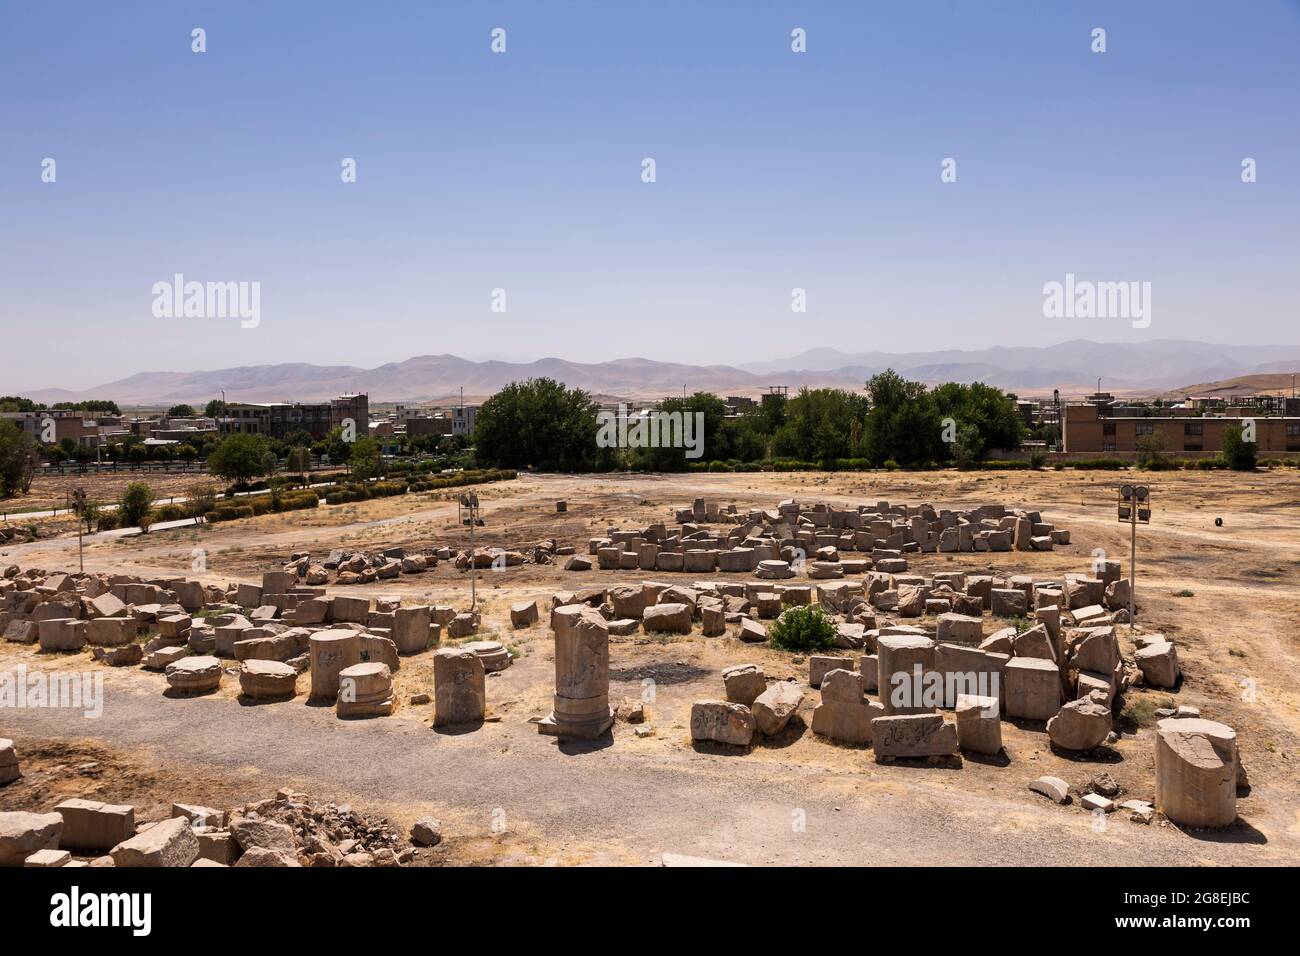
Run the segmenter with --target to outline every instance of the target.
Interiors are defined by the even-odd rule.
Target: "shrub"
[[[190,516],[182,505],[174,504],[169,504],[158,507],[154,512],[155,521],[167,521],[182,520]]]
[[[810,605],[792,607],[783,612],[770,628],[769,637],[772,645],[783,650],[798,652],[808,652],[826,650],[834,647],[836,639],[836,625],[819,607]]]
[[[206,521],[216,522],[253,517],[254,513],[252,506],[244,505],[223,504],[215,508],[207,514]]]
[[[105,531],[117,529],[119,526],[119,516],[116,511],[101,511],[98,515],[96,521],[96,527],[97,531]]]
[[[141,482],[132,482],[126,487],[118,510],[122,526],[127,527],[139,526],[141,521],[148,516],[151,504],[152,494],[149,484]]]

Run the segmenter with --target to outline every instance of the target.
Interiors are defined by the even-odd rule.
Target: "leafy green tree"
[[[1253,441],[1246,441],[1244,437],[1245,432],[1243,426],[1238,424],[1232,424],[1225,427],[1223,439],[1223,457],[1229,468],[1238,471],[1254,471],[1257,466],[1257,444]]]
[[[39,406],[31,400],[20,396],[0,396],[0,412],[33,412],[38,410]]]
[[[323,446],[323,452],[331,463],[337,465],[347,463],[351,456],[351,445],[343,438],[343,432],[341,428],[335,428],[328,433]]]
[[[656,412],[675,418],[662,418],[657,426],[660,447],[639,447],[628,450],[628,458],[633,467],[648,471],[683,471],[691,461],[725,460],[731,457],[730,438],[723,426],[726,413],[726,405],[720,398],[709,393],[697,392],[687,398],[673,398],[662,401]],[[680,438],[684,443],[689,427],[692,448],[664,446],[669,442]],[[680,435],[671,423],[678,419],[682,425]],[[697,458],[687,458],[687,451],[700,453]]]
[[[869,404],[864,397],[839,389],[803,389],[785,405],[785,422],[774,435],[772,449],[773,457],[828,463],[837,459],[866,457],[866,426]]]
[[[311,462],[311,454],[309,448],[300,445],[291,449],[286,460],[286,467],[288,471],[298,474],[305,474],[310,470]]]
[[[352,475],[359,481],[366,481],[379,475],[382,470],[382,451],[378,441],[368,437],[359,440],[352,444],[349,462]]]
[[[144,528],[141,522],[146,520],[149,514],[153,497],[150,486],[143,482],[131,482],[125,489],[118,509],[122,527],[138,526]]]
[[[6,419],[0,421],[0,497],[9,497],[25,492],[29,485],[35,466],[35,447],[30,437],[13,422]]]
[[[940,386],[929,393],[940,420],[951,417],[959,428],[973,425],[979,437],[976,452],[976,458],[983,458],[994,449],[1009,451],[1019,448],[1023,440],[1025,427],[1014,398],[993,387],[978,382],[973,384],[949,383]]]
[[[269,449],[265,438],[259,434],[235,433],[225,437],[215,448],[208,459],[208,469],[212,474],[231,482],[247,482],[258,476],[266,473],[266,459]]]
[[[228,408],[227,403],[219,399],[213,399],[206,403],[204,410],[204,417],[212,418],[225,417]]]
[[[1162,432],[1154,431],[1148,434],[1138,437],[1136,443],[1137,461],[1141,465],[1158,467],[1166,462],[1164,451],[1166,446],[1165,437]]]
[[[188,404],[181,404],[172,405],[167,412],[167,417],[186,418],[192,418],[196,416],[195,408]]]
[[[973,424],[965,424],[958,429],[952,448],[953,457],[958,467],[964,469],[971,468],[980,461],[983,453],[984,440],[977,426]]]
[[[538,378],[510,384],[487,400],[478,412],[473,438],[479,465],[502,468],[530,466],[552,471],[586,471],[612,468],[616,460],[615,449],[598,447],[597,440],[599,406],[582,389],[571,389],[551,378]]]
[[[941,418],[929,393],[922,383],[906,380],[890,369],[871,377],[866,386],[870,402],[870,410],[867,417],[866,439],[869,458],[878,466],[892,461],[900,465],[915,465],[941,460],[946,457],[942,436]]]

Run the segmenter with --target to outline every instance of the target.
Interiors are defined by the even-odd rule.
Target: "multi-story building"
[[[260,434],[280,440],[298,431],[304,431],[317,440],[326,437],[333,429],[343,427],[348,420],[352,421],[359,436],[365,436],[369,430],[368,396],[364,394],[347,394],[326,402],[316,403],[227,403],[226,414],[217,421],[221,435],[240,433]]]
[[[1222,451],[1224,431],[1231,425],[1241,425],[1247,418],[1254,423],[1257,454],[1300,452],[1300,415],[1288,413],[1300,410],[1288,408],[1288,402],[1278,406],[1267,404],[1256,407],[1231,407],[1222,415],[1205,415],[1190,407],[1159,408],[1099,403],[1065,405],[1062,434],[1064,452],[1137,452],[1140,441],[1147,436],[1162,435],[1162,450],[1166,453],[1217,453]],[[1270,414],[1276,408],[1284,414]]]

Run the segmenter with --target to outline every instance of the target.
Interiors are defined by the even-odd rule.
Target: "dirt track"
[[[154,774],[147,787],[117,775],[104,797],[167,789],[155,799],[202,802],[208,790],[246,800],[292,782],[325,799],[349,800],[405,821],[431,809],[450,823],[447,853],[453,862],[646,862],[657,852],[670,851],[759,863],[1293,863],[1300,858],[1300,796],[1294,764],[1300,717],[1294,688],[1300,599],[1300,475],[1282,470],[1246,477],[1213,473],[1154,475],[1154,523],[1141,531],[1140,623],[1176,639],[1187,676],[1177,694],[1130,694],[1192,704],[1237,728],[1253,790],[1237,802],[1242,822],[1222,835],[1191,835],[1170,826],[1141,827],[1113,814],[1100,834],[1078,808],[1058,808],[1024,789],[1029,779],[1052,772],[1077,785],[1104,768],[1139,798],[1153,795],[1151,730],[1132,724],[1108,763],[1074,761],[1050,751],[1040,727],[1003,725],[1010,762],[877,766],[869,751],[831,745],[799,727],[744,755],[692,747],[686,725],[691,701],[718,695],[720,667],[744,660],[761,661],[771,676],[806,674],[806,663],[730,640],[616,641],[611,650],[615,695],[639,696],[644,678],[654,679],[656,700],[646,706],[656,737],[638,740],[622,722],[607,747],[563,747],[537,733],[526,717],[546,711],[551,669],[547,631],[510,632],[506,612],[509,602],[583,584],[642,579],[635,573],[568,573],[531,565],[479,577],[486,626],[521,653],[517,664],[488,682],[490,721],[472,733],[448,736],[428,728],[429,708],[404,707],[388,721],[344,722],[303,702],[241,707],[230,688],[202,701],[166,700],[157,674],[109,671],[106,713],[98,722],[51,710],[7,713],[0,731],[29,749],[83,738]],[[1031,505],[1073,533],[1073,544],[1049,554],[925,555],[912,562],[915,570],[988,567],[1045,577],[1086,569],[1097,547],[1127,563],[1127,534],[1113,519],[1115,475],[1051,473],[939,474],[539,477],[479,488],[487,523],[478,540],[485,545],[525,545],[547,536],[580,546],[607,527],[670,519],[670,509],[699,496],[765,507],[788,495],[811,501],[931,501],[938,505],[994,501]],[[89,545],[87,568],[151,574],[189,573],[193,548],[205,549],[211,581],[256,580],[290,552],[338,546],[465,544],[453,504],[423,495]],[[428,574],[338,593],[396,594],[458,604],[468,600],[468,576],[444,565]],[[74,538],[7,549],[0,561],[49,567],[75,566]],[[397,674],[402,699],[429,686],[427,663],[416,658]],[[40,801],[35,777],[0,791],[0,808]],[[55,666],[27,648],[0,646],[0,665]],[[569,514],[555,516],[553,500],[569,499]],[[1253,701],[1242,700],[1245,680],[1257,692]]]

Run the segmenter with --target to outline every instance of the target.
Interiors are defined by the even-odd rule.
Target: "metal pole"
[[[1129,598],[1129,624],[1131,628],[1135,622],[1135,586],[1137,509],[1135,501],[1131,516],[1130,591]]]

